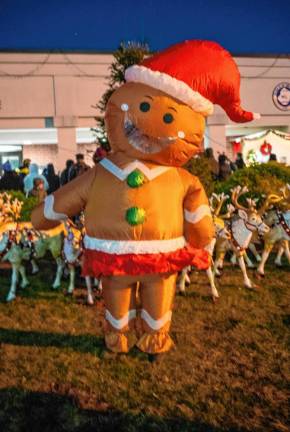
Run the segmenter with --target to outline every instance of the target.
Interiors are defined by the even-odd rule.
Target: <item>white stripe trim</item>
[[[148,326],[154,330],[159,330],[169,321],[171,321],[172,313],[172,311],[169,311],[163,315],[164,316],[157,320],[156,320],[152,318],[148,312],[144,309],[142,309],[141,313],[141,317],[148,325]]]
[[[136,241],[138,240],[123,241],[100,239],[92,237],[86,235],[84,238],[84,245],[86,249],[94,250],[103,252],[111,254],[142,254],[163,253],[172,252],[183,248],[186,244],[184,236],[180,237],[166,240],[150,240]]]
[[[53,206],[54,208],[54,197],[53,195],[49,195],[45,198],[44,205],[44,215],[46,219],[51,220],[65,220],[69,217],[68,216],[62,213],[58,213],[54,211]]]
[[[115,328],[119,330],[120,330],[124,327],[127,326],[130,320],[136,318],[136,310],[134,309],[131,310],[125,315],[120,319],[117,319],[113,317],[109,310],[106,309],[105,313],[105,317],[108,322]]]
[[[170,169],[172,167],[167,167],[159,166],[152,168],[147,167],[145,164],[137,160],[130,163],[123,169],[114,164],[113,162],[106,158],[104,158],[98,163],[101,165],[112,174],[116,176],[119,180],[124,181],[130,173],[137,169],[143,173],[149,179],[147,180],[152,180]]]
[[[194,224],[198,222],[206,216],[208,216],[212,218],[212,216],[210,208],[208,205],[200,205],[196,210],[192,212],[185,210],[184,209],[185,219],[186,221]]]
[[[213,103],[207,99],[198,92],[193,90],[190,86],[183,81],[172,77],[166,73],[152,70],[144,66],[134,65],[126,69],[125,74],[125,78],[127,82],[137,82],[145,84],[162,91],[180,100],[190,106],[196,111],[208,116],[213,113]]]

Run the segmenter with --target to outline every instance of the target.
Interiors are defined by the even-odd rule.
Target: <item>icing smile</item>
[[[130,145],[136,149],[144,153],[153,154],[159,152],[170,144],[176,141],[179,138],[175,136],[163,137],[151,137],[147,135],[137,128],[133,122],[126,116],[124,123],[124,131]]]

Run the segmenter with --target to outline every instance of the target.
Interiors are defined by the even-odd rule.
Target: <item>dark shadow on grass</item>
[[[0,328],[0,344],[3,343],[21,346],[53,347],[60,348],[68,348],[78,352],[92,354],[101,358],[105,357],[109,360],[114,360],[121,359],[124,354],[118,354],[110,352],[106,349],[103,337],[86,334],[82,335],[74,335],[58,333],[54,333],[31,331],[25,331],[21,330]],[[141,361],[148,361],[148,355],[142,352],[135,347],[125,356],[137,358]]]
[[[7,388],[0,391],[0,430],[7,432],[78,432],[107,432],[111,431],[126,432],[144,431],[151,432],[245,432],[245,429],[227,428],[218,428],[204,423],[193,421],[177,416],[170,418],[163,418],[146,414],[145,410],[135,414],[118,411],[107,404],[92,397],[87,409],[82,408],[83,404],[82,399],[86,399],[86,395],[82,394],[76,389],[71,389],[64,394],[27,391],[19,388]]]
[[[74,335],[58,333],[54,333],[31,331],[25,331],[21,330],[0,328],[0,343],[4,343],[9,344],[23,346],[51,347],[64,348],[69,348],[75,351],[86,353],[90,353],[101,357],[105,349],[103,338],[92,335]]]

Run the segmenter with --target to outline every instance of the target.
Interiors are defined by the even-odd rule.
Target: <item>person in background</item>
[[[55,191],[60,187],[60,180],[58,176],[55,173],[54,165],[51,163],[49,163],[43,173],[43,174],[47,180],[49,187],[47,191],[47,194],[53,193]]]
[[[231,174],[232,170],[231,169],[230,161],[229,160],[225,154],[220,154],[218,158],[219,168],[219,180],[222,181],[228,179],[228,178]]]
[[[49,185],[46,179],[43,175],[39,174],[39,169],[37,164],[34,163],[30,165],[30,171],[28,175],[24,178],[24,192],[26,193],[27,197],[32,190],[34,186],[34,179],[37,178],[42,179],[44,184],[44,190],[47,191],[49,187]]]
[[[4,173],[0,180],[0,190],[14,190],[23,191],[23,182],[19,175],[14,171],[13,170],[9,161],[6,161],[2,166],[3,171],[4,169]]]
[[[26,175],[29,174],[29,169],[31,161],[30,159],[24,159],[23,162],[22,166],[19,169],[19,174],[22,180],[23,180]]]
[[[70,168],[74,165],[74,161],[70,159],[66,161],[66,168],[61,172],[60,179],[60,185],[62,186],[68,183],[69,181],[69,174]]]
[[[205,155],[208,160],[209,160],[211,175],[213,180],[217,180],[218,179],[219,171],[219,165],[215,158],[214,157],[213,150],[212,148],[208,148],[206,149],[205,150]]]
[[[242,155],[242,153],[237,153],[237,158],[235,162],[236,167],[238,168],[236,169],[241,169],[245,167],[245,165]]]
[[[271,152],[269,159],[269,161],[277,161],[277,157],[276,154],[272,153]]]
[[[86,172],[86,171],[90,169],[90,167],[85,163],[84,156],[83,154],[79,153],[80,154],[76,154],[76,163],[70,168],[69,173],[68,179],[70,181]]]
[[[47,192],[45,190],[44,186],[44,182],[42,178],[37,178],[36,176],[33,181],[33,189],[29,192],[28,196],[32,196],[36,198],[37,198],[37,204],[39,204],[44,201],[45,197],[47,196]]]

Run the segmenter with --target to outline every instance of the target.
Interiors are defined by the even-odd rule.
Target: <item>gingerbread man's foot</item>
[[[161,332],[149,333],[144,333],[141,337],[137,343],[137,346],[140,350],[149,354],[158,354],[166,352],[170,350],[174,344],[171,338],[167,332]]]
[[[134,333],[132,332],[123,333],[119,332],[113,332],[113,331],[105,334],[105,343],[107,348],[111,351],[117,353],[128,353],[131,348],[135,345],[136,341],[136,337]]]

